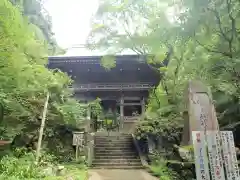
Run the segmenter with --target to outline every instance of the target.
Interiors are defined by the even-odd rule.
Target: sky
[[[90,31],[90,25],[91,19],[94,15],[98,8],[99,0],[46,0],[44,5],[46,9],[49,13],[52,18],[53,32],[55,33],[55,37],[59,46],[67,50],[66,55],[74,56],[77,55],[87,56],[90,55],[101,55],[98,53],[89,51],[84,48],[70,48],[78,45],[85,44],[88,35]],[[171,21],[174,15],[174,9],[168,9],[167,13]],[[126,54],[130,54],[127,51]]]
[[[53,30],[56,40],[60,47],[64,48],[68,48],[66,55],[85,55],[90,54],[85,49],[79,48],[69,48],[76,45],[81,44],[85,44],[87,36],[90,31],[90,22],[91,18],[97,10],[98,6],[98,0],[47,0],[44,5],[47,10],[52,18]]]

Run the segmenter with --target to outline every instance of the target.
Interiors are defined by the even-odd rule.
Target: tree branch
[[[235,23],[235,19],[233,18],[231,10],[232,10],[231,5],[231,0],[226,0],[228,13],[229,18],[231,21],[231,36],[229,40],[229,49],[232,56],[233,56],[232,51],[232,44],[234,37],[235,31],[236,33]]]
[[[227,41],[229,42],[230,41],[230,37],[229,39],[223,30],[220,16],[218,12],[216,11],[218,10],[212,10],[212,11],[214,14],[216,18],[217,24],[219,28],[221,36]]]
[[[203,47],[203,48],[209,52],[220,54],[222,54],[222,55],[230,58],[233,56],[231,54],[227,52],[223,52],[216,50],[210,48],[205,46],[196,39],[195,40],[197,43],[198,44]]]
[[[156,88],[154,88],[153,93],[156,99],[158,106],[159,109],[161,107],[161,103],[159,99],[158,98],[157,94],[156,93]]]

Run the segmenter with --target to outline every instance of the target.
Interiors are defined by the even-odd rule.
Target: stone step
[[[95,138],[102,139],[132,139],[132,136],[125,136],[119,135],[121,136],[95,136]]]
[[[133,142],[113,142],[111,141],[112,142],[107,141],[109,142],[102,142],[104,141],[100,142],[96,142],[95,140],[95,146],[102,145],[117,146],[133,146],[134,145]]]
[[[99,138],[95,139],[95,142],[132,142],[132,139],[97,139]]]
[[[131,170],[139,169],[143,169],[143,168],[142,164],[141,166],[117,166],[108,165],[104,166],[94,166],[91,168],[96,169],[133,169]]]
[[[95,146],[94,150],[95,152],[95,156],[93,162],[93,167],[95,168],[102,169],[100,168],[109,169],[138,169],[142,168],[141,160],[140,159],[135,149],[133,142],[132,136],[130,135],[123,135],[113,136],[115,135],[110,136],[98,135],[99,136],[95,136]]]
[[[95,149],[95,152],[98,153],[106,152],[110,154],[125,153],[133,152],[133,150],[127,149],[114,149],[110,150],[100,149]]]
[[[109,167],[114,166],[142,166],[141,162],[125,162],[119,163],[113,162],[115,163],[103,162],[93,162],[93,166],[98,166],[102,167],[106,166],[104,167],[111,166]]]
[[[104,151],[106,152],[95,152],[95,157],[102,156],[135,156],[138,154],[135,152],[130,151],[128,152],[120,152],[122,151],[118,152],[108,152]]]
[[[127,134],[115,132],[111,132],[111,130],[108,134],[108,132],[103,132],[105,133],[100,134],[100,132],[95,133],[95,136],[98,137],[132,137],[132,135],[131,134]]]
[[[134,147],[134,144],[132,143],[126,143],[128,144],[124,143],[120,144],[116,143],[118,144],[108,143],[95,143],[95,147]]]
[[[110,156],[106,155],[104,156],[105,155],[98,156],[100,155],[96,156],[95,155],[95,159],[138,159],[139,158],[137,154],[135,155],[115,155],[117,156],[112,155]]]
[[[104,151],[109,152],[119,152],[117,151],[124,152],[133,152],[131,151],[135,152],[135,150],[131,147],[102,147],[98,148],[100,147],[95,147],[95,152],[106,152]]]
[[[132,141],[132,138],[121,138],[117,139],[119,138],[113,138],[115,139],[111,138],[95,138],[96,141]]]
[[[135,149],[135,146],[132,144],[110,144],[104,143],[106,144],[95,144],[95,147],[101,147],[99,148],[104,147],[110,147],[108,148],[115,147],[130,147],[134,149]]]
[[[131,134],[127,133],[112,131],[108,132],[104,131],[100,132],[95,132],[95,135],[99,137],[100,136],[114,136],[112,137],[119,136],[131,136]]]
[[[101,150],[106,151],[113,151],[118,150],[129,151],[133,151],[136,150],[132,147],[125,147],[121,146],[113,147],[109,146],[111,147],[108,146],[102,147],[97,146],[96,148],[95,146],[95,150],[98,151],[103,151]]]
[[[121,164],[136,163],[140,163],[141,165],[141,160],[139,159],[95,159],[94,158],[93,163],[102,163],[117,164]]]
[[[103,143],[108,144],[131,144],[134,142],[131,140],[127,141],[123,140],[95,140],[95,144],[105,144]]]

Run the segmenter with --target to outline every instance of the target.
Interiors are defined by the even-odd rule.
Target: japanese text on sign
[[[205,136],[203,131],[194,131],[193,130],[192,135],[194,150],[195,160],[196,170],[197,180],[210,180],[209,167],[208,165],[207,152],[205,144]]]
[[[209,161],[211,172],[212,180],[225,180],[224,170],[222,160],[221,150],[220,145],[220,136],[218,131],[207,131],[207,143],[208,147]]]

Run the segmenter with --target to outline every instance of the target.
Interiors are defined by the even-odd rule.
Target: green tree
[[[148,118],[158,122],[158,128],[154,125],[150,125],[150,132],[159,128],[162,133],[166,127],[172,128],[182,124],[181,112],[184,110],[183,104],[184,90],[189,80],[195,79],[199,79],[205,83],[211,88],[218,114],[219,121],[221,125],[238,120],[239,116],[240,103],[239,98],[239,81],[240,64],[239,57],[239,2],[235,0],[213,1],[191,1],[187,0],[181,1],[174,1],[168,0],[159,2],[155,0],[145,1],[146,0],[134,1],[136,0],[128,1],[120,0],[116,1],[104,0],[100,6],[98,11],[93,21],[92,31],[89,36],[88,43],[90,49],[99,49],[112,54],[122,52],[127,49],[139,54],[148,55],[148,62],[152,67],[157,68],[162,79],[156,91],[151,94],[148,111],[152,115]],[[167,59],[169,62],[166,68],[162,62]]]
[[[1,81],[0,88],[0,101],[2,106],[1,133],[1,138],[8,138],[12,139],[23,131],[27,132],[32,131],[35,135],[39,127],[45,96],[46,91],[51,91],[51,97],[49,101],[49,108],[47,124],[50,128],[46,130],[46,136],[53,130],[52,125],[68,122],[75,123],[80,120],[79,116],[81,116],[83,110],[78,102],[72,98],[72,93],[67,87],[73,82],[66,74],[59,71],[50,70],[46,68],[47,58],[47,48],[45,45],[44,40],[40,41],[32,30],[28,20],[19,12],[19,8],[13,5],[7,0],[0,1],[0,9],[1,13],[0,22],[0,77]]]
[[[30,22],[30,27],[35,34],[37,39],[41,41],[43,41],[44,40],[48,48],[48,53],[49,55],[62,54],[64,53],[64,50],[59,47],[54,37],[54,34],[52,30],[52,21],[51,17],[48,12],[44,7],[44,0],[10,0],[21,12],[24,17],[27,17],[29,24]]]

